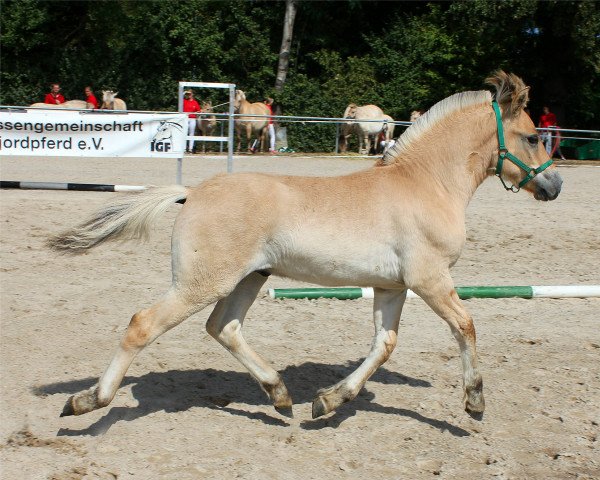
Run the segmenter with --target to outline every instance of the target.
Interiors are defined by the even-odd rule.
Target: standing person
[[[273,118],[269,117],[268,127],[269,135],[269,153],[275,154],[275,131],[274,127]],[[273,107],[274,99],[268,96],[264,101],[264,103],[268,108],[271,115],[273,115]]]
[[[98,109],[99,106],[98,101],[95,96],[92,90],[91,86],[86,86],[84,90],[84,91],[86,98],[86,103],[92,105],[91,109]]]
[[[551,127],[555,127],[557,124],[557,122],[555,114],[551,112],[548,106],[543,106],[543,114],[539,117],[538,127],[544,129]],[[548,130],[542,130],[540,136],[548,154],[551,155],[552,151],[552,131]]]
[[[192,90],[184,90],[183,108],[183,112],[193,112],[188,115],[188,136],[194,136],[196,126],[197,116],[194,112],[201,113],[201,108],[198,102],[194,98],[194,94]],[[187,145],[186,153],[195,153],[193,148],[194,140],[188,140]]]
[[[59,83],[52,83],[50,86],[51,90],[45,97],[44,103],[49,104],[58,105],[63,103],[66,101],[64,96],[60,92],[61,88]]]
[[[560,156],[561,160],[566,160],[566,159],[562,152],[560,148],[561,138],[560,131],[558,130],[556,130],[556,147],[554,150],[556,151],[553,153],[557,153]],[[558,124],[557,127],[558,129]]]

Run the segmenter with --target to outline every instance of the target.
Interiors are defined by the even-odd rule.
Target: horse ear
[[[114,94],[112,94],[116,97],[117,96],[119,92],[114,92]]]

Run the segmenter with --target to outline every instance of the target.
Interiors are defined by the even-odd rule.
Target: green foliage
[[[329,116],[330,107],[327,102],[327,97],[322,95],[319,83],[303,74],[296,74],[286,82],[283,92],[275,100],[284,107],[283,115],[289,115],[316,117]],[[332,151],[335,143],[335,126],[331,124],[322,124],[291,122],[285,122],[281,126],[287,126],[288,140],[288,145],[296,150],[311,151]],[[341,112],[335,116],[341,116]]]
[[[406,120],[413,109],[425,109],[456,91],[484,88],[483,79],[498,67],[520,74],[532,88],[531,110],[535,118],[543,104],[549,103],[565,127],[600,128],[600,10],[594,1],[480,0],[453,2],[392,2],[376,1],[300,2],[295,25],[287,83],[281,92],[273,91],[286,2],[181,0],[133,2],[128,0],[95,1],[1,0],[0,103],[7,105],[25,105],[42,100],[51,82],[60,81],[66,98],[83,98],[83,87],[91,84],[98,94],[104,88],[115,88],[131,109],[175,110],[178,80],[236,83],[252,101],[257,101],[272,95],[287,115],[340,117],[348,103],[377,104],[396,119]],[[335,145],[335,125],[289,123],[288,144],[298,151],[331,151]],[[223,92],[201,91],[198,96],[223,103]]]

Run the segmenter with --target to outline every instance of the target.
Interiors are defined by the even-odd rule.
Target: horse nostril
[[[534,194],[534,197],[536,200],[547,201],[550,199],[550,196],[545,188],[539,186]]]
[[[548,171],[537,176],[534,180],[536,187],[534,195],[534,198],[538,200],[547,201],[556,199],[561,191],[563,181],[560,175],[555,171]]]

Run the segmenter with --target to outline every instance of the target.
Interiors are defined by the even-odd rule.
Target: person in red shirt
[[[65,102],[65,97],[59,93],[61,89],[58,83],[51,84],[51,89],[50,93],[46,94],[45,98],[44,103],[49,104],[57,105],[61,104]]]
[[[92,105],[91,109],[98,109],[99,106],[98,101],[95,96],[92,90],[91,86],[86,86],[84,90],[84,91],[86,98],[86,103]]]
[[[269,143],[270,141],[269,152],[272,154],[276,153],[275,150],[275,131],[274,127],[273,118],[269,117],[268,127],[269,135]],[[264,103],[268,108],[271,115],[273,114],[273,104],[274,100],[270,97],[267,97],[264,101]]]
[[[549,127],[553,127],[557,126],[557,120],[555,114],[551,112],[548,106],[543,106],[543,114],[539,117],[538,128],[544,129]],[[541,130],[540,135],[541,139],[545,146],[546,151],[550,155],[552,152],[552,130]]]
[[[188,116],[188,136],[194,136],[196,125],[197,120],[197,116],[195,112],[201,113],[201,108],[198,102],[194,98],[194,94],[192,90],[187,90],[184,92],[183,107],[183,112],[190,112]],[[193,149],[194,141],[188,139],[186,153],[194,153]]]

